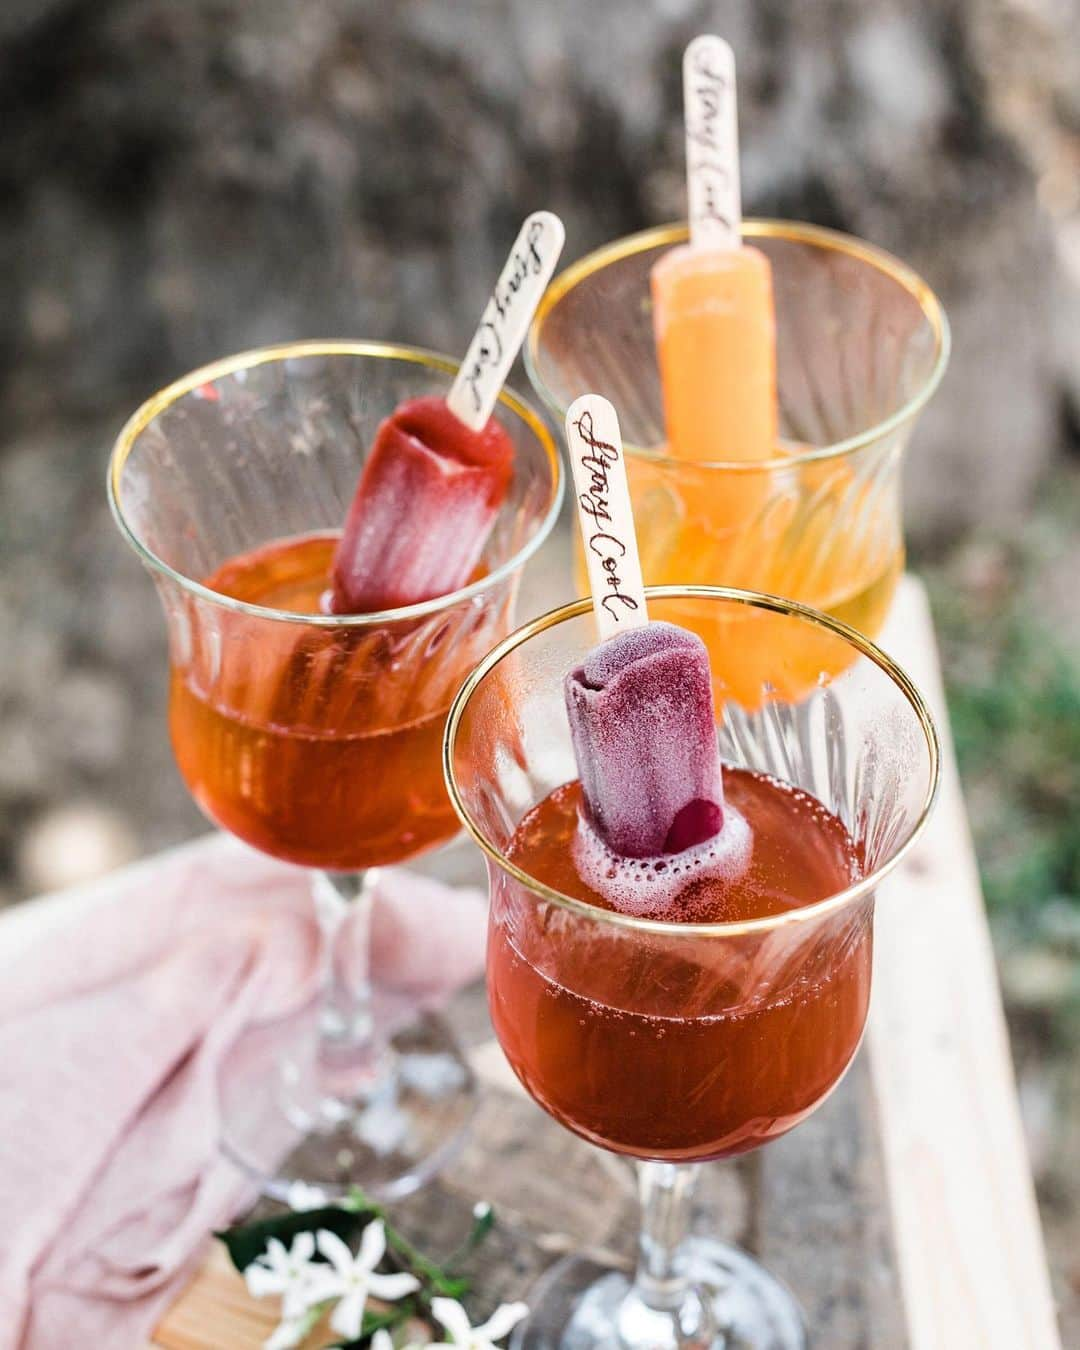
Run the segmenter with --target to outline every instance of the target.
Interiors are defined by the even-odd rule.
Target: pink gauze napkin
[[[221,1063],[247,1027],[301,1010],[318,991],[323,961],[308,872],[263,857],[225,836],[213,836],[117,873],[85,894],[48,900],[0,921],[0,1350],[127,1350],[144,1344],[154,1324],[196,1268],[211,1229],[229,1222],[252,1198],[249,1183],[218,1153],[218,1076]],[[379,870],[372,933],[372,974],[379,985],[418,1006],[437,1004],[482,971],[487,903],[479,891],[446,886],[395,868]],[[20,940],[5,942],[5,923]]]

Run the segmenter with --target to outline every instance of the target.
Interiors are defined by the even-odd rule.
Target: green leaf
[[[252,1223],[215,1232],[215,1236],[224,1243],[235,1268],[242,1273],[254,1260],[265,1252],[268,1241],[272,1238],[279,1238],[288,1248],[296,1236],[303,1232],[329,1229],[348,1243],[355,1240],[366,1225],[377,1215],[370,1210],[329,1206],[320,1209],[303,1212],[288,1212]]]
[[[375,1331],[382,1329],[392,1329],[404,1322],[415,1313],[410,1301],[407,1305],[399,1305],[379,1313],[366,1310],[363,1315],[363,1323],[362,1338],[371,1337]]]
[[[458,1250],[448,1262],[448,1266],[452,1267],[467,1256],[484,1242],[495,1226],[495,1211],[490,1205],[483,1205],[478,1213],[474,1213],[474,1221],[466,1240]]]
[[[399,1265],[419,1278],[422,1283],[421,1297],[426,1304],[433,1294],[458,1297],[468,1289],[467,1281],[450,1275],[436,1262],[419,1251],[404,1235],[387,1223],[385,1227],[388,1251],[396,1258]]]
[[[385,1209],[371,1198],[358,1185],[352,1184],[345,1198],[340,1202],[341,1207],[356,1213],[364,1213],[372,1217],[379,1217],[386,1218]]]

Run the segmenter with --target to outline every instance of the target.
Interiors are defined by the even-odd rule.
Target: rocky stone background
[[[568,259],[617,235],[682,213],[681,49],[695,32],[717,28],[738,50],[746,211],[802,218],[850,230],[904,255],[943,297],[955,331],[952,370],[918,430],[907,473],[908,529],[918,557],[929,563],[989,530],[998,541],[1028,530],[1052,484],[1074,474],[1080,435],[1080,4],[1075,0],[654,0],[131,0],[3,0],[0,28],[0,903],[95,872],[202,828],[173,769],[164,731],[164,641],[153,591],[114,533],[103,497],[104,468],[111,439],[135,403],[178,373],[229,351],[296,336],[391,336],[453,351],[463,345],[521,216],[544,204],[566,220]],[[1076,540],[1045,556],[1030,587],[1058,631],[1080,646]],[[1077,1281],[1075,1203],[1056,1216],[1059,1278]]]

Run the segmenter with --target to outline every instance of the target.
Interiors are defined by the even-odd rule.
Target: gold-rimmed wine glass
[[[934,292],[910,267],[881,249],[837,231],[798,222],[747,219],[743,239],[763,252],[771,264],[776,315],[779,440],[774,457],[764,462],[689,462],[668,453],[652,316],[650,273],[659,257],[688,238],[686,225],[657,227],[611,242],[570,265],[551,284],[533,320],[524,359],[535,389],[561,426],[570,403],[584,392],[605,395],[619,411],[645,583],[743,586],[796,599],[844,620],[873,638],[880,632],[904,566],[900,470],[906,448],[918,418],[943,377],[951,345],[947,318]],[[713,661],[732,646],[732,636],[727,630],[705,635]]]
[[[448,840],[459,829],[440,775],[440,747],[447,708],[466,671],[511,627],[520,576],[554,524],[563,490],[559,456],[545,424],[527,404],[506,388],[495,411],[516,448],[513,479],[473,580],[457,592],[399,609],[363,615],[331,615],[321,603],[338,534],[380,422],[406,398],[447,393],[458,365],[434,353],[385,342],[298,342],[245,353],[197,370],[145,402],[117,439],[109,471],[109,497],[119,529],[153,576],[167,620],[170,670],[169,724],[176,760],[188,788],[209,818],[246,843],[277,858],[313,869],[315,896],[329,951],[326,995],[317,1016],[252,1030],[221,1079],[225,1148],[270,1193],[285,1198],[296,1180],[339,1195],[354,1183],[386,1198],[410,1192],[444,1162],[461,1138],[475,1098],[473,1078],[442,1018],[403,1009],[371,984],[368,953],[375,868],[409,859]]]
[[[580,1254],[553,1266],[532,1299],[533,1313],[518,1335],[518,1346],[571,1350],[722,1347],[726,1350],[793,1350],[806,1344],[802,1315],[789,1292],[748,1255],[708,1237],[688,1236],[690,1202],[700,1165],[760,1146],[799,1125],[837,1085],[859,1046],[869,1002],[875,891],[917,840],[930,812],[938,782],[939,744],[926,702],[902,669],[864,636],[834,618],[777,597],[725,588],[663,587],[648,590],[650,618],[674,621],[700,634],[735,620],[783,639],[763,652],[755,672],[760,685],[747,700],[716,675],[719,745],[725,765],[781,779],[813,795],[847,827],[860,861],[858,878],[811,904],[725,924],[661,921],[601,908],[543,882],[516,861],[513,846],[521,820],[577,773],[564,704],[563,680],[596,643],[591,601],[577,601],[529,623],[498,645],[467,679],[449,714],[443,760],[452,802],[487,860],[491,898],[487,960],[489,1003],[496,1034],[516,1075],[538,1104],[570,1131],[637,1162],[643,1213],[634,1279]],[[808,640],[823,662],[811,692],[790,696],[793,656]]]

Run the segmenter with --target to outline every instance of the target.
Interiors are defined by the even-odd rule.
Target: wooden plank
[[[233,1268],[222,1245],[214,1243],[203,1266],[183,1297],[171,1308],[155,1332],[151,1345],[159,1350],[257,1350],[270,1335],[277,1323],[276,1301],[271,1299],[261,1303],[249,1297],[243,1280]]]
[[[923,689],[934,710],[942,736],[944,756],[940,801],[922,842],[902,869],[882,888],[877,909],[875,982],[869,1036],[889,1194],[913,1350],[1059,1350],[1060,1342],[987,922],[947,723],[940,671],[926,596],[919,583],[906,578],[883,642]]]
[[[755,1235],[749,1244],[765,1264],[788,1283],[804,1310],[815,1346],[871,1347],[875,1350],[907,1350],[909,1343],[887,1197],[877,1115],[865,1046],[842,1083],[823,1106],[791,1133],[760,1151]]]

